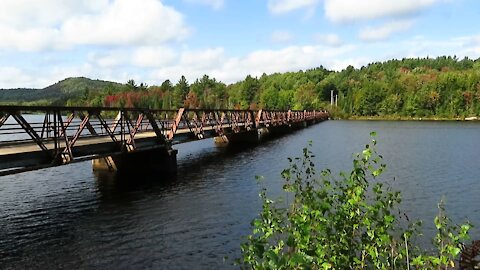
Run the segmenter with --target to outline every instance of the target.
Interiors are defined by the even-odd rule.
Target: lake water
[[[0,177],[0,269],[150,269],[232,269],[231,261],[240,255],[239,245],[251,231],[250,222],[256,215],[260,207],[259,194],[260,188],[255,179],[255,175],[263,175],[268,189],[273,196],[278,195],[282,184],[279,174],[288,164],[287,157],[300,155],[303,147],[312,139],[318,169],[327,167],[336,172],[351,169],[352,154],[361,150],[370,141],[369,132],[377,131],[378,149],[389,166],[384,178],[403,194],[402,209],[413,219],[425,219],[424,231],[430,236],[433,232],[433,218],[437,212],[437,203],[443,196],[449,217],[460,223],[467,219],[478,226],[472,230],[472,237],[480,240],[480,123],[454,122],[327,121],[255,147],[240,149],[218,148],[209,140],[178,145],[178,179],[164,179],[160,176],[140,172],[134,176],[97,175],[92,172],[91,164],[86,162],[10,176]]]

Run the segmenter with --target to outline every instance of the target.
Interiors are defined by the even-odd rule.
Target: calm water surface
[[[328,121],[252,148],[240,149],[218,148],[209,140],[179,145],[179,171],[176,181],[141,172],[133,176],[119,176],[93,173],[89,162],[14,175],[0,178],[0,269],[138,269],[232,269],[231,260],[239,256],[239,245],[250,231],[250,222],[256,215],[260,206],[258,195],[259,188],[254,175],[265,175],[265,184],[272,195],[278,195],[281,185],[279,174],[288,164],[287,157],[301,155],[301,150],[311,139],[319,168],[329,168],[336,172],[350,169],[352,154],[361,150],[369,140],[370,131],[378,131],[379,150],[388,165],[388,171],[385,178],[396,188],[403,192],[404,201],[402,207],[411,219],[421,218],[426,220],[424,230],[428,236],[433,232],[432,220],[437,211],[436,204],[443,196],[450,216],[459,222],[467,219],[478,225],[472,232],[474,238],[480,239],[480,124],[455,122],[402,122]]]

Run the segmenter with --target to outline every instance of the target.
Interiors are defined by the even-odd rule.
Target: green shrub
[[[436,251],[428,252],[414,246],[413,242],[419,234],[420,223],[411,223],[401,220],[398,207],[401,201],[401,194],[379,180],[386,167],[375,149],[376,141],[372,138],[372,143],[354,158],[352,171],[348,174],[342,173],[335,178],[328,169],[317,173],[312,160],[313,156],[309,148],[303,149],[303,157],[289,158],[290,166],[281,173],[284,183],[283,189],[285,193],[284,198],[276,201],[267,198],[265,187],[260,194],[263,204],[259,217],[252,222],[253,232],[241,246],[242,257],[236,261],[245,269],[434,269],[445,269],[454,266],[461,250],[461,241],[468,239],[469,224],[454,227],[444,213],[442,203],[439,204],[439,214],[435,219],[435,224],[438,231],[433,241]]]

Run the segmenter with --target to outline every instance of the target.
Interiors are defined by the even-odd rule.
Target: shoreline
[[[339,118],[337,119],[333,118],[333,120],[350,120],[357,121],[355,120],[366,121],[421,121],[451,121],[472,122],[476,122],[480,121],[480,118],[471,119],[471,117],[458,117],[454,118],[440,117],[417,117],[395,116],[348,116],[350,117],[343,118]]]

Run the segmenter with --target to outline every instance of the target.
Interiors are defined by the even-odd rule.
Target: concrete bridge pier
[[[246,145],[256,144],[266,139],[271,136],[271,132],[269,128],[265,127],[263,127],[256,129],[250,129],[252,130],[236,133],[228,133],[222,136],[216,137],[215,136],[214,141],[217,146],[227,145],[243,145],[248,144]]]
[[[270,133],[270,129],[266,127],[262,127],[258,129],[258,135],[259,141],[265,140],[266,139],[271,135]]]
[[[310,125],[313,125],[317,123],[316,120],[312,119],[314,120],[308,120],[307,123],[308,127]]]
[[[307,121],[299,121],[301,122],[292,123],[290,126],[291,130],[295,131],[296,130],[302,129],[307,127],[308,125]]]
[[[96,159],[92,159],[92,166],[94,171],[114,171],[132,173],[136,173],[148,171],[156,172],[162,174],[167,174],[171,175],[177,172],[177,149],[159,148],[154,149],[144,150],[119,154]]]
[[[274,126],[268,127],[269,134],[270,135],[268,136],[273,138],[281,136],[285,134],[291,133],[293,130],[290,126],[286,125],[282,125],[280,126]]]
[[[228,142],[230,145],[235,144],[251,144],[258,143],[259,141],[259,134],[257,129],[252,129],[247,131],[236,133],[231,133],[225,134],[226,139],[227,138]]]

